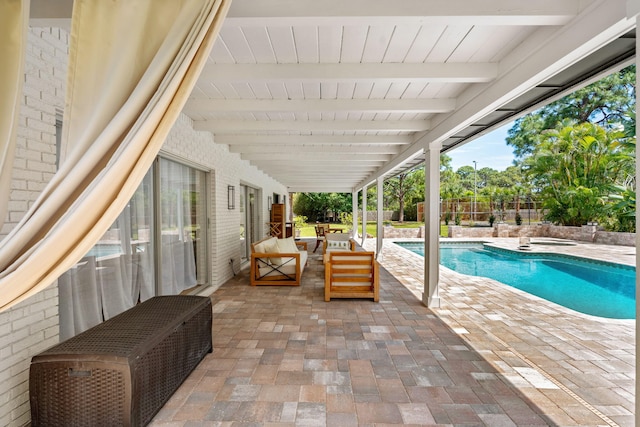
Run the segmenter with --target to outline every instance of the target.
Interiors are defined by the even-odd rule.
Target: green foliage
[[[351,194],[343,193],[296,193],[294,197],[293,206],[293,212],[297,215],[302,215],[307,217],[311,222],[321,221],[325,221],[325,215],[330,211],[339,217],[340,213],[345,212],[350,212],[352,209]]]
[[[619,130],[607,130],[591,123],[564,122],[558,128],[541,133],[533,154],[525,160],[524,164],[527,168],[527,175],[541,190],[543,206],[547,211],[545,218],[557,224],[578,226],[591,221],[606,222],[614,207],[611,203],[607,203],[607,197],[611,192],[616,182],[620,182],[633,173],[632,168],[633,162],[628,151],[618,141],[625,136]]]
[[[301,229],[307,226],[307,222],[308,218],[306,216],[302,215],[296,215],[293,219],[294,224],[295,228],[300,229]]]
[[[420,167],[397,175],[384,181],[383,187],[385,195],[385,206],[399,210],[399,222],[404,221],[405,209],[405,203],[412,199],[413,197],[418,196],[424,199],[424,188],[425,176],[424,168]],[[414,214],[413,219],[417,218]]]
[[[513,147],[517,159],[523,159],[533,153],[538,143],[538,135],[548,129],[555,129],[559,123],[565,120],[570,120],[578,123],[589,122],[607,129],[619,126],[628,131],[628,136],[633,138],[635,127],[635,77],[636,71],[635,64],[606,77],[543,107],[535,112],[518,119],[508,133],[507,144]]]
[[[442,172],[446,170],[451,170],[452,168],[451,166],[452,158],[446,154],[441,154],[440,157],[440,171]]]
[[[537,194],[543,197],[543,208],[547,210],[546,219],[559,224],[580,225],[590,221],[596,221],[611,230],[624,231],[635,231],[635,112],[636,70],[634,65],[621,70],[517,120],[509,131],[506,143],[513,147],[518,162],[525,168],[528,180],[522,183],[526,194]]]
[[[460,226],[463,213],[458,199],[477,195],[476,201],[483,204],[484,212],[491,212],[488,220],[491,225],[499,218],[504,221],[507,205],[512,203],[516,210],[516,223],[521,223],[520,205],[527,196],[541,201],[548,220],[559,224],[580,225],[589,221],[597,221],[609,229],[620,231],[635,231],[635,66],[630,66],[517,120],[509,131],[507,142],[513,149],[518,163],[501,172],[487,167],[464,166],[453,172],[451,158],[445,154],[440,155],[440,195],[444,222],[447,226],[452,219]],[[425,171],[423,167],[404,172],[384,182],[383,203],[386,209],[398,210],[401,220],[417,218],[416,203],[424,200]],[[322,221],[327,211],[332,210],[346,227],[352,227],[350,194],[324,193],[298,193],[294,199],[294,213],[306,216],[312,221]],[[375,210],[378,198],[376,185],[367,190],[367,210]]]
[[[598,196],[596,189],[589,188],[582,186],[568,188],[551,196],[546,194],[542,205],[548,210],[545,218],[553,223],[570,226],[580,226],[592,221],[599,217],[604,217],[606,206],[603,201],[603,198]]]
[[[636,230],[635,222],[636,218],[636,192],[631,186],[620,185],[613,188],[613,193],[608,196],[614,204],[613,210],[615,214],[608,218],[609,222],[606,226],[611,230],[623,232],[635,232]]]
[[[440,198],[451,203],[447,206],[442,205],[442,209],[448,213],[450,219],[457,211],[457,207],[455,200],[464,196],[464,189],[461,183],[462,180],[459,174],[450,169],[441,172],[440,191]]]
[[[367,190],[367,210],[370,211],[375,211],[377,208],[377,186],[370,186]],[[360,199],[359,206],[362,206],[361,200]],[[361,193],[359,193],[359,196],[361,196]]]
[[[349,228],[353,228],[353,216],[351,212],[341,212],[339,215],[339,219],[341,224]]]

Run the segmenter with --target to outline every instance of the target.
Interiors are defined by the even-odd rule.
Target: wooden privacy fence
[[[472,198],[457,198],[453,199],[442,199],[439,206],[440,220],[445,222],[449,221],[454,222],[457,214],[461,221],[469,221],[476,222],[481,221],[488,222],[491,215],[493,214],[496,221],[515,221],[516,214],[519,213],[524,224],[528,221],[535,222],[541,221],[543,216],[541,205],[538,201],[527,199],[504,201],[496,200],[490,201],[484,198],[478,198],[475,200]],[[424,221],[424,203],[420,201],[417,205],[417,221]]]

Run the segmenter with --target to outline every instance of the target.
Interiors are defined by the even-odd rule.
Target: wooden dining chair
[[[316,240],[316,245],[313,251],[315,253],[321,242],[323,243],[326,241],[326,237],[325,237],[328,232],[328,225],[324,224],[316,224],[315,229],[317,241]]]

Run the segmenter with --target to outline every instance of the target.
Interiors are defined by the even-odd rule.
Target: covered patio
[[[382,266],[380,303],[362,300],[323,301],[323,269],[319,255],[313,255],[300,287],[249,287],[246,271],[221,286],[212,296],[214,303],[214,349],[158,414],[151,426],[191,426],[247,424],[260,425],[480,425],[503,426],[594,425],[634,426],[635,321],[614,321],[582,315],[487,279],[466,277],[443,268],[441,274],[442,308],[429,310],[421,302],[422,271],[421,259],[386,241],[380,259]],[[627,247],[624,254],[614,247],[578,245],[585,252],[597,251],[613,257],[633,259]],[[516,239],[504,239],[502,245],[517,245]],[[369,240],[364,246],[371,250],[375,243]]]
[[[72,10],[80,0],[26,0],[5,4],[26,6],[12,22],[25,39],[18,51],[8,112],[10,148],[0,184],[7,219],[2,226],[4,310],[0,314],[4,354],[0,370],[4,378],[0,424],[22,427],[30,423],[27,379],[31,356],[60,341],[66,322],[60,302],[84,308],[65,293],[57,278],[86,254],[124,208],[156,162],[173,162],[201,176],[200,197],[172,197],[177,201],[199,199],[199,259],[196,287],[214,300],[214,350],[158,414],[153,425],[181,426],[251,424],[342,425],[359,424],[634,425],[635,323],[612,323],[570,314],[482,280],[466,280],[439,270],[439,156],[607,74],[636,63],[636,30],[640,4],[637,0],[491,0],[315,1],[205,0],[179,3],[148,0],[143,8],[130,8],[126,0],[118,1],[112,16],[73,13],[85,32],[71,30]],[[267,235],[271,201],[284,203],[290,216],[292,192],[351,192],[354,221],[366,202],[367,189],[375,185],[381,195],[384,179],[425,163],[425,259],[413,259],[365,238],[364,228],[357,241],[375,251],[384,268],[380,303],[364,301],[322,301],[322,265],[313,257],[300,287],[251,288],[241,266],[251,244]],[[144,110],[161,90],[147,77],[149,68],[160,82],[171,76],[170,64],[189,77],[163,94],[163,103],[150,117],[132,110],[121,129],[161,129],[155,136],[125,134],[81,118],[96,112],[108,123],[123,111],[115,104],[111,115],[92,96],[107,100],[117,88],[123,102],[141,86],[150,97],[134,101]],[[149,259],[156,285],[162,282],[162,223],[140,222],[157,243]],[[154,68],[151,42],[193,55],[195,65],[167,54],[166,68]],[[86,47],[93,72],[74,72],[75,45]],[[193,6],[193,27],[175,19],[171,8],[186,10]],[[68,144],[78,144],[82,167],[64,159]],[[73,83],[82,83],[89,102],[71,102]],[[53,186],[62,193],[43,211],[38,208]],[[125,163],[141,157],[133,170],[112,166],[112,153]],[[67,132],[70,113],[77,113],[77,136]],[[165,34],[151,35],[157,24],[154,13],[161,15]],[[148,185],[150,198],[161,201],[162,190]],[[382,227],[383,200],[377,198],[378,229]],[[75,191],[56,184],[70,180],[82,185]],[[84,125],[105,136],[100,145]],[[101,23],[122,45],[96,29]],[[82,4],[111,8],[110,3],[88,1]],[[109,47],[109,56],[93,44],[96,40]],[[128,65],[134,65],[140,77],[130,77]],[[106,288],[104,300],[115,296],[114,288]],[[143,62],[134,45],[149,55]],[[98,185],[110,188],[108,199]],[[162,174],[147,178],[159,183]],[[151,293],[165,293],[158,285]]]

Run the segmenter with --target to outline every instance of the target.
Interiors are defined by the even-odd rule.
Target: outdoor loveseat
[[[296,241],[291,237],[280,239],[273,237],[268,237],[257,242],[253,243],[251,247],[250,282],[251,286],[262,285],[290,285],[299,286],[301,282],[301,277],[308,260],[307,246],[307,242]]]

